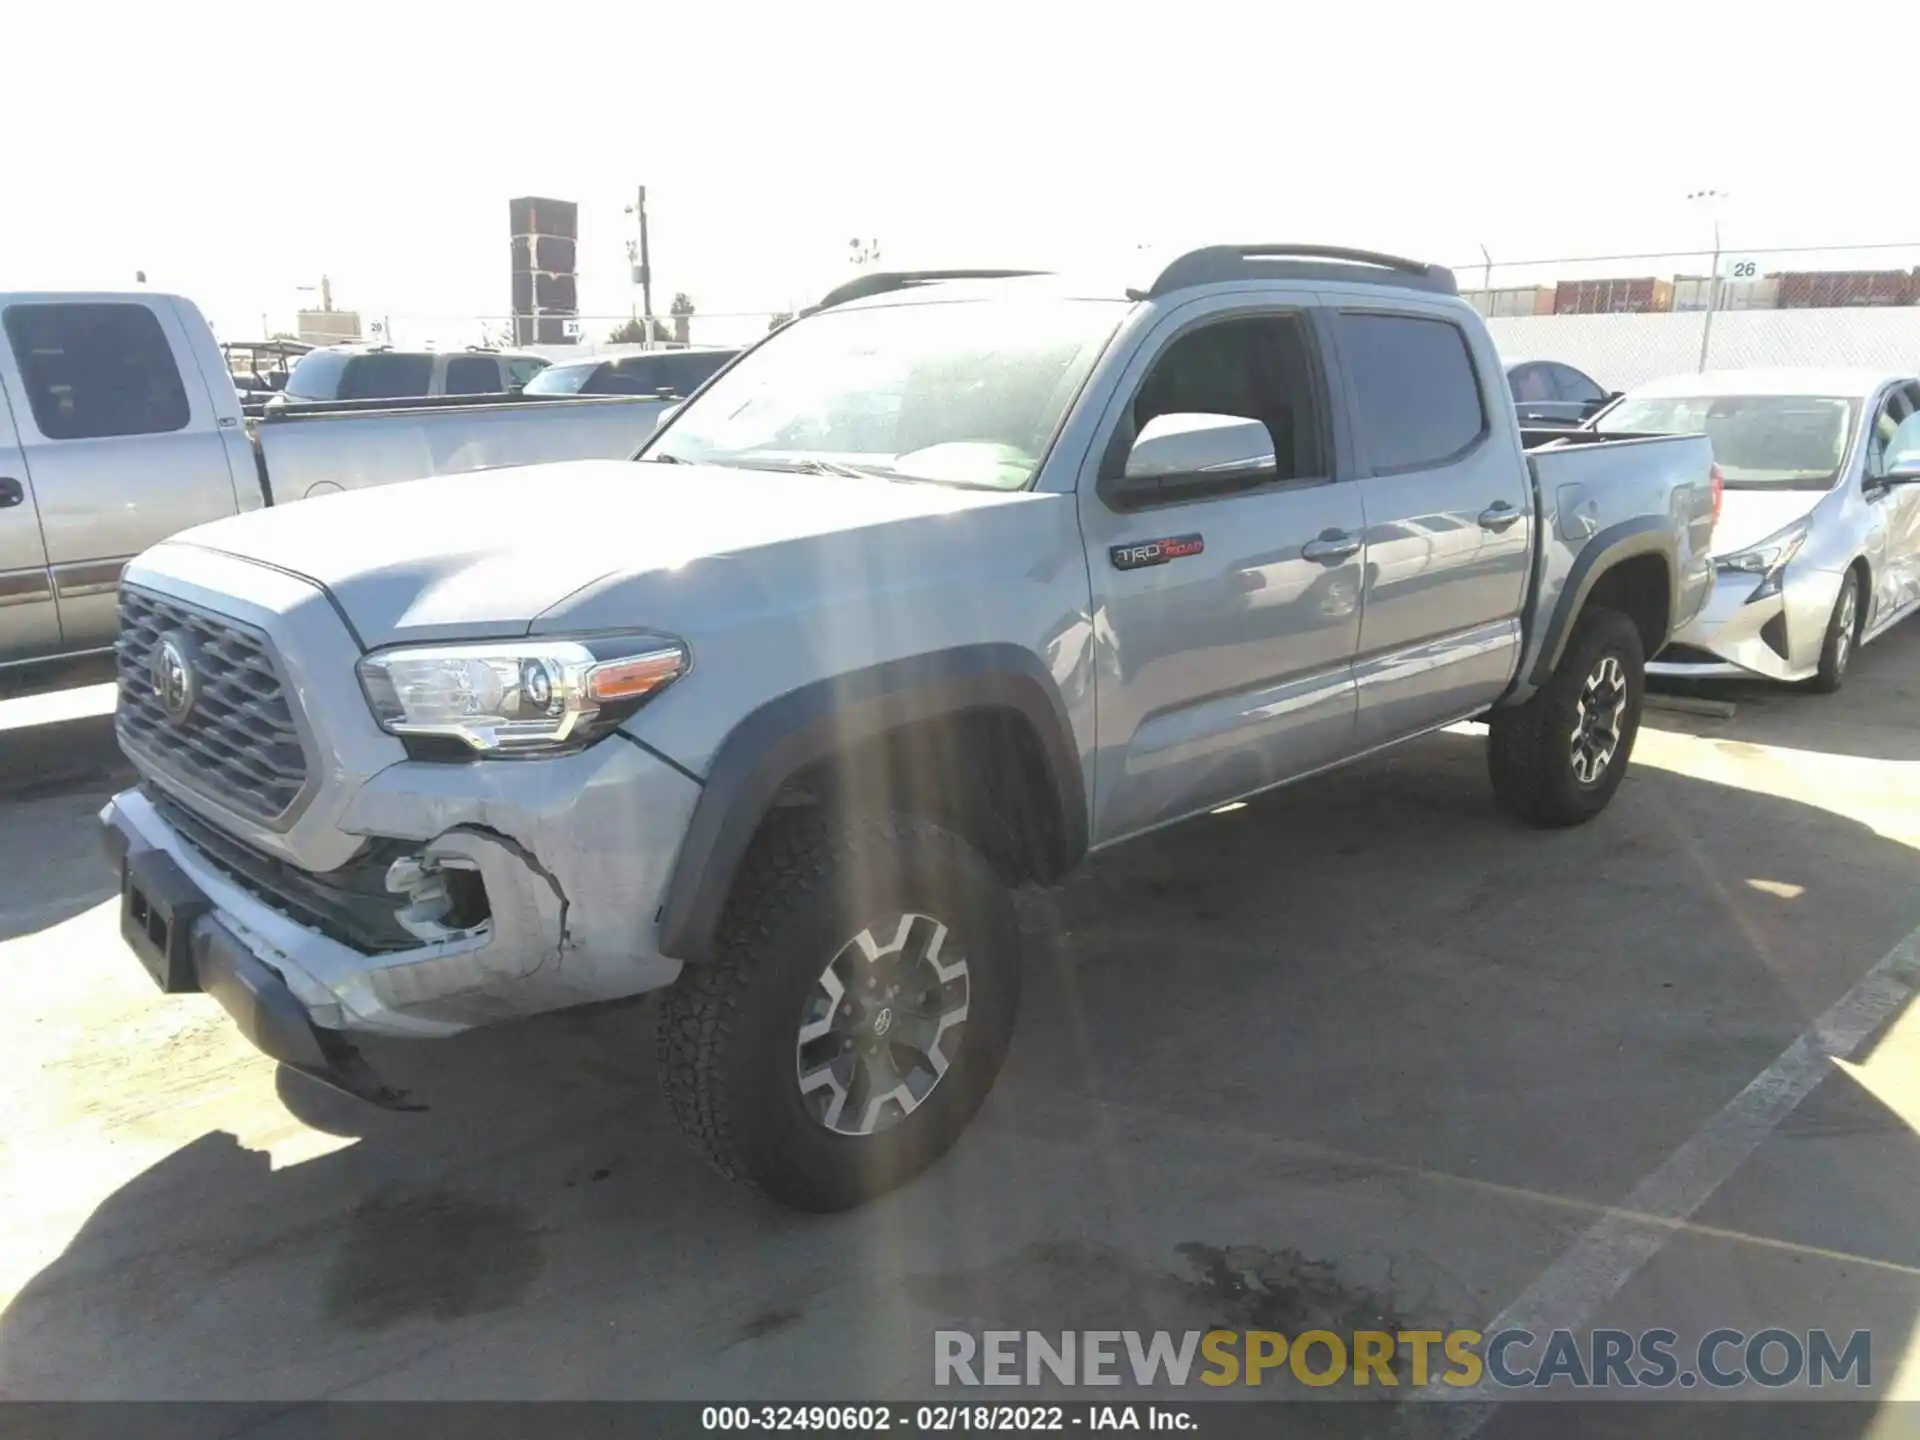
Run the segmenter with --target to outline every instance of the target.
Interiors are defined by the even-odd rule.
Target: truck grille
[[[307,782],[306,757],[264,633],[133,586],[122,585],[119,596],[117,736],[124,747],[233,810],[264,822],[276,821],[291,808]],[[155,677],[155,662],[169,638],[189,663],[192,706],[182,715],[170,716]]]
[[[416,847],[397,841],[375,840],[342,869],[322,874],[307,873],[226,834],[149,784],[141,789],[161,816],[189,846],[227,877],[294,922],[362,952],[380,954],[418,947],[422,942],[398,923],[397,912],[403,900],[385,890],[385,877],[393,861]]]

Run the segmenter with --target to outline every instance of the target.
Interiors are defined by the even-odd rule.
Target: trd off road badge
[[[1119,545],[1110,547],[1110,559],[1115,569],[1128,570],[1164,564],[1172,560],[1200,554],[1204,549],[1204,540],[1198,533]]]

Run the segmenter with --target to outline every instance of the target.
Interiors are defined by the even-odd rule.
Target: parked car
[[[683,400],[739,353],[736,349],[709,348],[651,352],[617,357],[587,357],[555,363],[528,384],[527,393],[567,395],[635,395]]]
[[[1566,435],[1526,452],[1488,331],[1443,269],[1362,251],[1222,246],[1191,252],[1129,290],[1046,277],[978,280],[965,271],[862,276],[748,351],[672,415],[631,463],[572,463],[420,483],[218,522],[147,551],[126,573],[116,730],[143,779],[101,813],[123,881],[123,934],[165,991],[209,991],[275,1059],[377,1103],[402,1103],[355,1047],[356,1034],[440,1036],[510,1017],[664,988],[659,1047],[672,1114],[717,1169],[803,1209],[845,1207],[910,1175],[954,1142],[988,1091],[1010,1043],[1022,973],[1012,887],[1061,879],[1088,853],[1469,717],[1487,718],[1493,793],[1517,817],[1547,827],[1591,820],[1618,788],[1640,721],[1643,661],[1706,597],[1715,495],[1707,440]],[[1477,535],[1471,546],[1435,546],[1392,527],[1441,515]],[[1583,497],[1579,524],[1550,519],[1571,491]]]
[[[1717,578],[1711,601],[1649,668],[1654,674],[1699,678],[1750,677],[1804,682],[1823,692],[1840,688],[1855,652],[1920,606],[1920,414],[1920,381],[1911,373],[1788,369],[1713,372],[1672,377],[1632,391],[1593,423],[1598,433],[1704,433],[1710,440],[1728,492],[1713,541]]]
[[[1508,384],[1522,425],[1536,427],[1577,426],[1618,396],[1575,367],[1552,361],[1527,360],[1509,362],[1506,366]]]
[[[376,345],[339,345],[311,350],[297,361],[280,392],[288,401],[382,400],[411,399],[452,395],[505,394],[523,389],[551,363],[542,356],[470,347],[463,351],[400,350]]]
[[[109,649],[115,641],[117,580],[127,559],[166,536],[219,516],[360,487],[537,460],[629,456],[648,434],[667,402],[641,398],[537,398],[516,404],[499,395],[405,402],[361,401],[276,406],[249,421],[206,321],[187,300],[143,291],[130,294],[0,294],[0,672]],[[474,357],[498,377],[503,358],[489,355]]]

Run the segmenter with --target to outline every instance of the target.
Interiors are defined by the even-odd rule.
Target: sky
[[[1467,284],[1484,245],[1496,261],[1699,249],[1704,270],[1716,205],[1727,249],[1903,243],[1892,263],[1920,262],[1915,103],[1897,53],[1872,48],[1890,12],[1842,3],[1444,6],[1240,4],[867,3],[450,4],[425,1],[55,6],[21,0],[4,21],[11,134],[0,176],[0,288],[130,288],[135,275],[196,300],[225,339],[286,327],[325,273],[338,306],[392,317],[396,339],[478,340],[480,319],[509,308],[508,198],[535,193],[579,202],[581,309],[618,318],[637,304],[624,256],[634,187],[647,185],[657,313],[684,290],[704,316],[788,309],[848,276],[850,238],[878,239],[885,265],[1066,265],[1224,239],[1350,243],[1460,265]],[[1672,273],[1676,268],[1601,266],[1596,273]],[[1511,270],[1494,283],[1551,277]]]

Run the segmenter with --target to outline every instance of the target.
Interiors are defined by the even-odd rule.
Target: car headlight
[[[1785,567],[1807,540],[1810,527],[1804,522],[1797,522],[1756,545],[1737,553],[1718,558],[1719,567],[1762,577],[1762,583],[1748,599],[1760,599],[1779,592]]]
[[[517,756],[568,753],[599,739],[687,670],[686,647],[665,637],[649,635],[463,643],[397,648],[369,655],[358,664],[359,677],[376,720],[386,732],[403,737],[448,737],[483,755]]]

